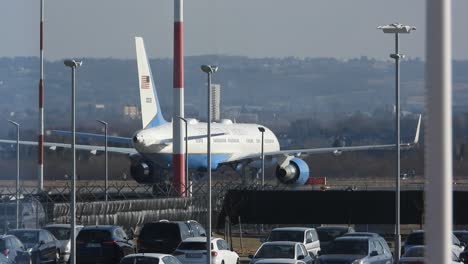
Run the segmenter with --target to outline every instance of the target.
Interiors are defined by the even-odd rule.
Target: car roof
[[[130,254],[125,256],[125,258],[134,257],[144,256],[147,257],[160,258],[168,256],[173,256],[168,254],[154,253],[139,253],[137,254]]]
[[[300,227],[278,227],[280,228],[275,228],[271,230],[274,231],[304,231],[309,230],[314,228]]]
[[[300,244],[300,242],[286,241],[274,241],[270,242],[265,242],[260,246],[267,245],[291,245]]]
[[[368,240],[372,237],[364,236],[343,236],[336,238],[335,241],[345,241],[360,240],[365,241],[363,240]]]
[[[468,230],[454,230],[453,233],[457,233],[462,234],[468,233]]]
[[[7,232],[38,232],[44,229],[12,229]]]
[[[85,226],[81,229],[84,230],[112,230],[118,228],[119,228],[119,226],[109,225],[97,225],[95,226]]]
[[[6,234],[4,235],[0,235],[0,239],[8,238],[11,237],[15,237],[15,236],[10,234]]]
[[[206,242],[207,240],[207,238],[205,237],[189,237],[182,241],[185,242]],[[220,238],[216,238],[212,237],[211,241],[218,240],[220,240]]]
[[[351,233],[347,233],[342,236],[349,237],[353,236],[358,237],[380,237],[380,235],[376,233],[370,232],[349,232]]]
[[[67,228],[71,228],[71,224],[49,224],[47,225],[43,228],[54,227]],[[79,228],[85,227],[82,225],[77,225],[74,227]]]

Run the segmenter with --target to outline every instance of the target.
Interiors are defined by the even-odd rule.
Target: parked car
[[[406,252],[401,257],[399,263],[402,264],[416,264],[418,263],[423,264],[425,260],[425,246],[413,246]],[[456,254],[456,253],[452,251],[452,264],[463,264],[463,263],[460,259]]]
[[[188,238],[179,244],[177,248],[173,254],[181,263],[206,263],[207,259],[206,251],[207,239],[206,237],[191,237],[193,238]],[[211,263],[216,264],[234,264],[239,263],[239,257],[237,253],[233,251],[231,251],[226,241],[222,239],[218,238],[213,238],[211,241],[211,257],[212,255]]]
[[[59,242],[60,248],[60,261],[66,263],[69,261],[70,256],[71,238],[70,234],[71,232],[70,228],[71,228],[70,224],[51,224],[46,226],[45,225],[44,229],[47,230],[53,234]],[[83,226],[79,225],[77,225],[75,231],[75,237],[77,236],[79,231]]]
[[[27,249],[31,256],[32,262],[36,264],[43,263],[58,263],[60,258],[60,250],[59,243],[55,237],[48,231],[43,229],[15,229],[8,231],[8,235],[13,235],[19,239]]]
[[[464,243],[465,248],[468,244],[468,230],[457,230],[453,231],[453,234],[463,243]]]
[[[196,233],[202,236],[206,236],[204,229],[200,226],[193,230],[190,228],[195,225],[191,220],[190,222],[184,221],[170,221],[164,220],[158,222],[146,223],[141,230],[137,240],[138,252],[141,253],[156,253],[171,254],[182,241],[190,237],[194,237]]]
[[[275,242],[266,242],[261,245],[254,255],[250,255],[249,258],[251,258],[250,264],[269,263],[291,263],[295,264],[304,263],[309,264],[313,263],[313,259],[308,253],[304,245],[304,244],[298,242],[284,241],[279,241]]]
[[[178,259],[171,255],[154,253],[142,253],[138,254],[133,254],[125,256],[120,262],[120,264],[181,264],[181,263]]]
[[[206,237],[206,231],[202,225],[201,224],[194,220],[188,220],[187,223],[191,232],[193,237]]]
[[[328,246],[334,239],[343,235],[347,233],[350,233],[355,232],[354,228],[347,226],[321,226],[319,227],[315,227],[316,231],[317,231],[322,251],[323,250],[325,250]]]
[[[296,227],[283,227],[281,228],[276,228],[271,231],[267,239],[268,242],[277,241],[286,241],[299,242],[304,244],[309,254],[314,258],[317,256],[318,251],[320,251],[320,243],[319,238],[317,232],[314,228]]]
[[[0,263],[8,263],[25,264],[29,264],[31,260],[29,253],[26,248],[23,244],[19,239],[12,235],[0,235]]]
[[[97,226],[86,226],[81,229],[76,239],[76,255],[77,263],[118,263],[124,256],[135,253],[135,246],[131,237],[128,237],[124,230],[121,227],[112,225],[99,225]]]
[[[349,236],[347,237],[338,237],[331,243],[324,254],[320,253],[316,263],[320,264],[335,263],[364,263],[368,264],[373,263],[378,264],[382,263],[389,264],[393,263],[393,257],[391,252],[387,250],[388,246],[383,244],[382,240],[377,237],[371,236]]]
[[[401,250],[401,254],[403,254],[412,247],[415,246],[420,245],[424,245],[425,238],[425,234],[424,230],[416,230],[411,233],[408,236]],[[452,234],[452,247],[453,251],[457,256],[458,257],[463,252],[465,247],[462,244],[455,235]]]
[[[26,196],[20,200],[19,207],[19,227],[24,228],[35,229],[43,226],[46,220],[46,217],[44,209],[40,201],[32,196]],[[6,233],[11,229],[15,229],[16,225],[16,201],[13,200],[8,202],[4,202],[4,201],[0,203],[0,212],[2,212],[0,215],[0,230],[2,234]]]
[[[380,240],[381,244],[386,252],[392,252],[386,241],[383,237],[376,233],[370,232],[350,232],[352,233],[347,233],[342,236],[343,237],[351,237],[349,236],[358,237],[372,237],[376,238]]]

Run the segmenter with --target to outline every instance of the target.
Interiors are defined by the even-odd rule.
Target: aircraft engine
[[[276,176],[281,183],[285,184],[304,185],[307,181],[309,177],[309,168],[307,164],[304,160],[297,158],[293,158],[287,166],[283,167],[277,166],[276,172]]]
[[[153,184],[162,181],[162,173],[159,167],[155,164],[147,160],[139,154],[134,155],[130,156],[130,173],[135,181],[141,184]]]

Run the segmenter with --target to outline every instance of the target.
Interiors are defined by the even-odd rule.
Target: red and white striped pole
[[[44,75],[43,66],[43,57],[44,53],[43,48],[43,39],[44,33],[43,29],[44,19],[44,1],[42,0],[40,2],[40,45],[40,69],[39,92],[39,130],[40,128],[38,139],[38,177],[39,179],[38,190],[41,191],[43,190],[43,169],[44,151],[43,153],[44,147],[44,111],[43,107],[44,103],[44,88],[43,73]]]
[[[185,157],[184,155],[185,151],[183,142],[185,131],[183,130],[181,117],[182,119],[184,116],[184,66],[183,43],[183,0],[174,0],[174,47],[173,80],[173,104],[174,106],[173,121],[173,183],[174,187],[179,194],[183,196],[186,184],[185,181]]]

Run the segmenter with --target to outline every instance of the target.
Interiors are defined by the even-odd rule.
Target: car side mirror
[[[322,251],[320,250],[318,251],[317,252],[317,256],[318,256],[322,255]]]
[[[267,238],[263,237],[258,240],[262,243],[263,243],[267,241]]]
[[[45,243],[45,241],[44,240],[40,240],[39,243],[39,245],[44,245]]]
[[[370,254],[371,258],[373,256],[377,256],[378,254],[378,252],[376,251],[372,251]]]
[[[312,243],[313,242],[312,239],[308,239],[307,238],[306,243]]]
[[[253,259],[254,257],[254,255],[248,255],[248,258]]]
[[[299,255],[297,259],[298,260],[302,260],[306,257],[303,255]]]

